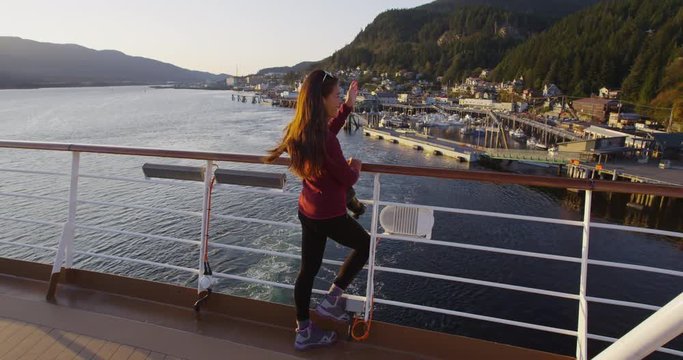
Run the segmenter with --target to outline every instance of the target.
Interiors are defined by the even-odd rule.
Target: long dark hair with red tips
[[[269,155],[264,158],[264,162],[271,163],[284,153],[288,153],[291,160],[290,169],[296,175],[304,179],[311,179],[319,177],[323,174],[323,167],[327,153],[325,145],[328,119],[323,101],[323,99],[333,92],[338,83],[338,79],[327,72],[322,70],[315,70],[307,75],[301,87],[296,106],[295,114],[292,120],[285,129],[283,138],[275,148],[268,150]]]

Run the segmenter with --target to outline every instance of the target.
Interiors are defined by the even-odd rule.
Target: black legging
[[[310,298],[315,277],[322,263],[327,237],[345,246],[353,249],[341,267],[333,284],[345,290],[367,261],[369,253],[370,236],[360,224],[348,215],[344,215],[336,218],[320,220],[311,219],[300,213],[299,218],[302,225],[302,250],[301,267],[295,285],[295,301],[297,312],[297,320],[301,321],[309,319]]]

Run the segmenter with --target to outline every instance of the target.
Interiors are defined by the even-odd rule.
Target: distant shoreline
[[[137,86],[157,86],[160,84],[138,83],[109,83],[103,82],[101,83],[71,83],[49,84],[23,84],[11,86],[4,86],[0,85],[0,90],[29,90],[33,89],[56,88],[74,88],[107,87],[114,87]]]
[[[89,88],[112,87],[147,87],[155,89],[180,89],[203,90],[231,90],[231,89],[212,86],[208,87],[204,87],[189,85],[177,85],[141,83],[89,83],[85,84],[81,83],[70,83],[66,84],[25,84],[14,86],[0,86],[0,91],[7,90],[25,90],[48,89],[71,88]]]
[[[201,90],[220,90],[225,91],[234,90],[229,88],[212,86],[206,87],[192,86],[186,85],[150,85],[150,88],[159,89],[178,89]]]

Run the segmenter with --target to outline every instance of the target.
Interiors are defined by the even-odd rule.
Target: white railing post
[[[376,173],[374,176],[373,197],[373,208],[371,222],[371,234],[368,264],[368,274],[366,292],[365,310],[364,315],[364,320],[368,322],[372,308],[372,300],[374,296],[374,282],[375,262],[375,258],[377,239],[377,231],[379,212],[380,188],[380,174]]]
[[[577,337],[576,358],[580,360],[587,360],[587,320],[588,314],[586,294],[587,275],[588,265],[588,257],[590,233],[592,194],[592,190],[586,190],[585,195],[585,200],[583,226],[581,254],[581,264],[579,290],[579,303],[578,320]]]
[[[208,233],[209,209],[209,203],[212,180],[212,173],[213,161],[209,160],[206,163],[205,173],[203,198],[202,207],[202,213],[201,234],[199,256],[197,288],[199,294],[203,288],[200,284],[204,270],[204,253],[209,250],[204,248],[209,245],[204,243]]]
[[[80,152],[73,152],[73,156],[70,187],[69,198],[69,204],[67,224],[65,227],[66,246],[65,250],[66,260],[66,269],[71,268],[73,264],[74,246],[74,237],[76,217],[78,201],[78,186],[80,162]],[[67,228],[68,226],[68,234],[67,232]]]
[[[53,265],[48,291],[47,298],[51,300],[54,296],[58,279],[62,266],[66,262],[66,268],[71,268],[73,261],[73,255],[74,251],[73,247],[75,227],[75,222],[77,207],[77,198],[80,160],[80,152],[72,152],[72,162],[70,182],[68,211],[67,220],[64,225],[62,235],[59,242]]]
[[[594,358],[596,360],[640,360],[678,336],[683,332],[683,292],[675,298]]]

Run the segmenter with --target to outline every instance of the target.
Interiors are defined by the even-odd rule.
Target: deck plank
[[[146,360],[150,354],[150,351],[145,349],[135,348],[133,352],[128,359],[129,360]]]
[[[34,326],[29,324],[20,324],[17,328],[17,330],[8,336],[4,342],[0,346],[0,359],[4,359],[6,354],[12,350],[22,342],[26,338],[33,332],[37,329]]]
[[[69,340],[69,333],[62,330],[58,330],[55,337],[55,342],[41,354],[35,360],[49,360],[53,359],[56,355],[60,353],[70,344],[73,339]]]
[[[55,343],[60,335],[59,330],[53,328],[49,331],[44,333],[39,342],[34,345],[30,350],[20,356],[17,360],[35,360],[51,346]]]
[[[73,334],[74,338],[70,345],[65,348],[54,360],[70,360],[74,358],[83,348],[89,340],[90,338],[84,335]]]
[[[134,348],[130,346],[126,345],[120,345],[116,352],[112,355],[111,360],[126,360],[131,356],[134,351]]]
[[[17,359],[26,353],[30,351],[32,347],[36,345],[51,329],[46,327],[36,326],[32,326],[33,329],[28,336],[21,341],[16,344],[10,351],[5,354],[3,358],[12,359]]]
[[[105,340],[94,338],[92,338],[81,350],[73,359],[84,360],[92,358],[94,354],[96,354],[103,347],[106,342]]]
[[[5,326],[1,329],[0,330],[0,345],[6,339],[19,324],[15,321],[11,320],[9,320]]]
[[[165,356],[166,355],[161,353],[155,352],[151,352],[148,356],[146,360],[164,360]]]
[[[113,354],[117,351],[120,344],[107,341],[97,353],[93,354],[93,358],[92,356],[90,360],[109,359],[110,359]]]
[[[8,326],[13,323],[12,320],[1,318],[0,319],[0,332],[2,332],[5,327]]]
[[[117,360],[147,360],[182,359],[174,356],[114,342],[62,330],[4,318],[0,318],[4,328],[0,330],[4,334],[0,341],[0,359],[25,360],[85,360],[89,359],[100,360],[106,359]]]

